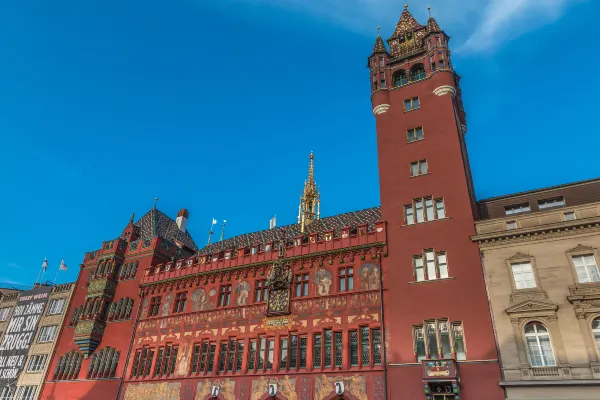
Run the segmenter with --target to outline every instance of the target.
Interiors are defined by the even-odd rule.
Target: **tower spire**
[[[301,192],[299,209],[298,222],[301,226],[301,232],[304,232],[305,226],[309,224],[314,220],[320,218],[320,194],[314,178],[314,153],[311,151],[309,158],[308,178],[304,181],[304,190]]]

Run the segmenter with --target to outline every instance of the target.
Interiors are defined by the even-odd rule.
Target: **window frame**
[[[337,289],[338,293],[344,293],[351,292],[355,290],[354,279],[354,268],[353,264],[348,266],[342,266],[337,269],[337,285],[338,285]],[[344,289],[342,289],[342,281],[343,283]]]
[[[555,196],[557,197],[552,197],[544,199],[541,199],[537,200],[537,204],[538,208],[540,211],[544,211],[550,209],[555,209],[559,207],[563,207],[567,205],[566,201],[564,197],[565,196]],[[562,203],[560,204],[553,204],[557,202],[557,201]],[[544,205],[542,208],[542,204],[550,204],[548,205]]]
[[[418,126],[416,127],[407,129],[406,132],[406,138],[407,144],[409,143],[413,143],[421,141],[425,139],[424,130],[423,126]],[[414,130],[414,135],[415,139],[414,140],[410,140],[410,132]],[[420,128],[421,136],[419,140],[417,133]]]
[[[300,271],[299,273],[294,274],[294,287],[293,292],[294,298],[310,297],[310,272],[304,272]],[[300,280],[297,278],[300,277]],[[300,294],[297,292],[300,291]]]
[[[420,96],[404,99],[404,112],[408,112],[417,110],[421,108],[421,105]],[[406,108],[407,104],[411,104],[409,109]],[[418,104],[416,107],[414,106],[415,102]]]
[[[35,354],[30,356],[27,363],[27,367],[25,372],[30,373],[38,373],[43,372],[46,365],[46,362],[48,358],[48,354]],[[34,360],[38,361],[33,366]],[[32,366],[37,368],[32,370]]]
[[[56,335],[58,331],[58,327],[57,323],[52,325],[45,325],[40,327],[38,337],[36,343],[49,343],[54,341],[57,335]],[[45,329],[49,330],[45,328],[54,328],[52,332],[52,337],[48,340],[46,340],[42,341],[42,333],[43,335]]]
[[[410,79],[409,74],[406,73],[406,70],[402,69],[397,69],[399,70],[394,71],[392,75],[392,84],[394,88],[398,87],[402,87],[407,85],[410,83]],[[403,76],[405,80],[399,78]],[[405,83],[396,84],[399,82],[403,82]]]
[[[425,196],[420,198],[414,198],[410,204],[405,204],[403,208],[404,212],[403,217],[405,226],[421,224],[445,219],[449,218],[446,207],[446,203],[444,197]],[[429,219],[428,213],[431,209],[433,218]],[[412,214],[412,223],[410,222],[408,216]],[[428,201],[431,201],[431,207],[428,207]],[[420,214],[423,221],[419,221],[419,216]],[[440,203],[443,207],[438,207]],[[443,214],[441,218],[439,214]],[[417,211],[421,211],[421,214]],[[411,213],[408,212],[410,209]]]
[[[535,257],[526,254],[518,253],[506,259],[505,263],[509,277],[511,285],[511,291],[515,293],[528,292],[539,292],[543,291],[542,283],[539,277]],[[530,263],[536,287],[527,288],[523,288],[519,289],[516,284],[513,273],[513,268],[511,267],[515,264],[520,264],[523,263]]]
[[[230,306],[231,304],[232,285],[230,284],[224,284],[219,286],[219,291],[218,308],[221,308]]]
[[[50,316],[51,315],[58,315],[64,312],[67,298],[65,297],[61,297],[59,298],[51,299],[49,303],[48,304],[48,309],[46,315]],[[56,309],[55,305],[57,304],[61,304],[61,307],[59,311],[54,310]]]
[[[147,317],[155,317],[159,316],[162,302],[162,296],[153,296],[152,298],[151,296]]]
[[[417,177],[430,174],[429,173],[429,165],[427,159],[423,159],[421,160],[413,161],[409,163],[409,167],[410,177],[411,178]],[[416,166],[416,174],[413,173],[413,166]],[[425,172],[423,172],[423,165],[425,168]]]
[[[413,255],[413,282],[424,282],[437,281],[447,279],[454,279],[450,274],[448,255],[446,250],[437,250],[434,248],[428,248],[421,251],[423,252]],[[436,277],[433,279],[429,279],[429,268],[427,256],[428,253],[432,253]],[[445,265],[447,277],[441,277],[440,265]],[[422,268],[423,279],[419,281],[417,270]],[[441,256],[445,257],[445,264],[439,261]],[[418,260],[422,260],[419,266]]]
[[[527,213],[531,212],[531,206],[529,202],[524,202],[522,203],[515,204],[509,205],[504,207],[505,216],[509,216],[514,215]]]
[[[254,299],[253,299],[255,304],[266,302],[268,298],[268,287],[266,284],[267,279],[262,279],[260,280],[256,280],[255,282]]]
[[[181,313],[185,312],[185,309],[187,301],[187,291],[182,291],[177,293],[176,294],[172,313],[175,314]]]
[[[577,273],[577,269],[574,261],[574,257],[582,257],[588,255],[593,255],[599,275],[600,273],[600,265],[598,265],[598,260],[600,260],[598,249],[594,247],[588,246],[583,246],[579,245],[579,246],[566,252],[566,256],[567,256],[574,282],[575,282],[575,286],[594,286],[592,285],[600,286],[600,281],[580,282],[579,277]]]
[[[521,332],[523,339],[528,363],[531,368],[537,368],[558,367],[558,362],[557,357],[550,330],[547,323],[545,323],[541,320],[533,319],[526,322],[522,325]],[[551,352],[554,363],[551,365],[540,365],[534,366],[532,362],[530,349],[529,344],[527,340],[528,337],[535,337],[539,348],[541,348],[539,337],[544,335],[537,333],[531,334],[527,334],[525,331],[527,325],[537,324],[541,325],[545,328],[548,339],[550,344]]]
[[[413,351],[416,362],[420,362],[426,360],[432,360],[447,359],[443,353],[442,333],[440,327],[442,323],[446,323],[451,354],[450,358],[459,361],[467,360],[468,351],[464,331],[464,325],[463,321],[452,321],[447,318],[440,318],[436,319],[431,319],[423,321],[423,323],[418,325],[413,325],[412,329]],[[428,324],[434,324],[437,353],[435,358],[431,358],[430,349],[429,336],[427,333]],[[456,342],[455,331],[460,331],[461,333],[462,344],[464,349],[464,359],[458,360],[455,344]],[[420,358],[417,348],[417,340],[419,337],[419,331],[422,336],[423,344],[423,348],[425,352],[425,358]],[[455,329],[456,327],[460,327],[460,329]]]

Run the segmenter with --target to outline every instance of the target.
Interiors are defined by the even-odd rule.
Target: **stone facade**
[[[596,194],[588,196],[588,203],[569,207],[569,195],[579,183],[559,188],[509,196],[497,200],[481,201],[490,209],[501,207],[506,210],[506,216],[482,220],[476,223],[477,233],[473,238],[480,247],[502,366],[503,380],[499,383],[506,389],[507,399],[579,399],[600,398],[600,369],[599,356],[600,336],[599,321],[595,338],[592,326],[600,314],[600,277],[597,273],[600,256],[600,201]],[[542,205],[547,203],[549,198],[557,206],[547,207]],[[598,180],[586,184],[597,185]]]

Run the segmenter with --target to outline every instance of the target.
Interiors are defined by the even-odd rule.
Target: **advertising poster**
[[[52,287],[50,286],[44,286],[28,291],[22,292],[16,305],[4,336],[0,345],[0,383],[3,385],[15,386],[20,373],[25,366],[29,349],[35,338],[36,331],[40,320],[44,312]]]

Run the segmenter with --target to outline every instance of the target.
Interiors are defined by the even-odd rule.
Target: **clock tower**
[[[458,75],[452,65],[448,36],[431,16],[424,26],[417,21],[406,6],[386,46],[381,36],[377,36],[373,50],[368,59],[373,114],[376,122],[382,218],[387,221],[388,257],[383,261],[384,309],[386,328],[388,398],[399,398],[443,400],[464,398],[504,399],[503,392],[498,383],[501,377],[478,247],[471,242],[477,212],[466,147],[467,126]]]

